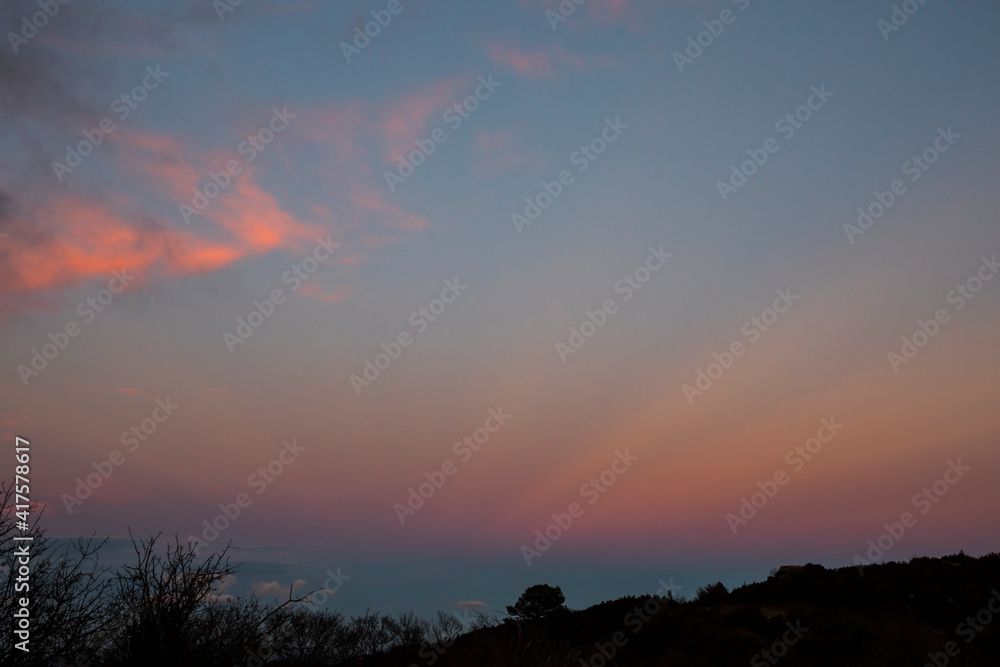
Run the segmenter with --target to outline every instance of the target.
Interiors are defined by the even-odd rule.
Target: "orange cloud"
[[[235,186],[232,196],[215,203],[217,224],[228,232],[227,238],[213,240],[193,231],[172,229],[166,222],[141,211],[129,196],[116,196],[113,201],[98,201],[74,195],[55,200],[37,212],[40,225],[37,234],[11,235],[1,250],[6,257],[17,257],[19,261],[6,263],[3,291],[17,293],[56,290],[98,278],[105,279],[115,271],[125,270],[137,274],[138,283],[144,283],[150,274],[189,275],[218,270],[244,258],[284,247],[297,247],[320,233],[320,227],[303,223],[279,208],[274,198],[249,179]],[[28,224],[21,220],[17,227],[27,230]]]
[[[89,279],[111,275],[113,271],[147,266],[162,254],[166,237],[164,230],[130,225],[111,209],[110,204],[94,202],[79,196],[68,196],[54,201],[38,211],[38,218],[43,221],[35,235],[13,233],[2,250],[6,260],[17,256],[18,260],[5,262],[6,266],[3,292],[19,293],[64,288]],[[31,228],[27,221],[17,219],[15,227],[23,231]]]
[[[365,155],[397,156],[430,131],[435,119],[456,99],[463,78],[445,80],[400,97],[373,104],[355,102],[302,111],[294,129],[303,138],[326,149],[317,173],[334,185],[336,207],[313,203],[304,205],[322,224],[305,221],[281,207],[276,197],[261,184],[259,164],[249,165],[230,150],[204,150],[173,134],[120,129],[115,133],[116,167],[136,187],[97,194],[57,194],[43,205],[8,221],[0,251],[2,282],[0,300],[14,310],[36,307],[45,294],[96,279],[106,279],[113,271],[125,269],[137,275],[142,284],[152,275],[196,275],[220,270],[244,259],[277,250],[301,250],[334,228],[339,236],[359,231],[365,248],[373,249],[401,241],[405,234],[427,229],[430,220],[409,212],[391,202],[375,174],[384,164],[367,165]],[[243,171],[185,227],[180,213],[165,218],[148,210],[147,196],[153,194],[175,211],[182,203],[190,206],[196,190],[207,182],[209,171],[220,172],[230,160],[237,160]],[[328,303],[346,298],[352,290],[337,287],[322,292],[312,289],[311,295]],[[350,251],[351,239],[338,238],[354,265],[368,255]],[[281,153],[290,147],[280,144],[271,150]]]

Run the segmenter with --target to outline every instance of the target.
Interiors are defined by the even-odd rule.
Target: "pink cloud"
[[[608,59],[591,59],[565,51],[562,46],[557,44],[546,48],[527,51],[514,46],[494,41],[488,44],[485,49],[487,57],[498,67],[506,67],[527,78],[546,78],[554,76],[560,67],[569,66],[579,70],[594,65],[606,64]]]
[[[596,20],[607,23],[620,23],[625,21],[629,14],[631,4],[630,0],[604,0],[599,2],[590,2],[588,8],[589,14]]]
[[[307,582],[301,579],[296,579],[291,585],[291,587],[287,587],[280,584],[276,581],[272,582],[254,582],[252,586],[254,593],[261,596],[274,596],[278,597],[287,596],[291,590],[303,587]]]
[[[474,608],[481,608],[490,606],[486,603],[481,601],[458,601],[454,603],[454,606],[465,609]]]
[[[536,155],[517,146],[516,136],[517,132],[510,130],[503,130],[492,132],[482,132],[477,135],[476,140],[478,155],[477,164],[483,167],[488,171],[494,173],[501,173],[518,166],[540,162],[540,158]]]
[[[34,424],[34,418],[30,416],[21,414],[6,413],[0,413],[0,426],[7,428],[16,428],[22,426],[28,426]]]
[[[671,7],[686,6],[702,2],[704,0],[645,0],[641,2],[634,0],[587,0],[569,17],[568,21],[574,21],[579,17],[600,25],[625,25],[631,32],[642,32],[645,28],[643,18],[644,13],[652,6],[658,5]],[[520,0],[521,5],[540,12],[551,11],[559,13],[560,0]]]
[[[357,292],[356,288],[348,285],[343,285],[332,288],[328,288],[316,282],[304,283],[299,292],[314,300],[326,303],[338,303],[346,300],[352,295]]]
[[[406,97],[391,105],[388,112],[375,120],[376,131],[383,137],[387,146],[389,159],[393,161],[414,148],[414,140],[423,138],[432,118],[442,115],[449,106],[456,102],[459,80],[449,79],[438,83],[424,90]]]
[[[551,76],[554,72],[551,55],[544,51],[523,52],[494,42],[487,49],[487,55],[495,65],[505,66],[524,76],[534,78]]]

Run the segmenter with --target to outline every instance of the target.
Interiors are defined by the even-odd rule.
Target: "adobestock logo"
[[[995,617],[1000,614],[1000,592],[995,587],[991,592],[992,596],[982,608],[974,615],[968,616],[956,626],[956,634],[963,638],[966,644],[970,643],[991,624]],[[928,653],[929,660],[924,667],[946,667],[950,663],[952,658],[958,657],[961,652],[961,646],[956,641],[950,641],[945,644],[942,652]]]
[[[399,163],[395,171],[384,171],[384,177],[391,192],[395,192],[396,188],[403,183],[436,152],[437,146],[444,143],[450,137],[445,129],[437,127],[424,139],[418,139],[413,142],[417,148],[406,155],[399,157]],[[494,81],[492,73],[487,77],[478,77],[479,83],[471,94],[459,103],[453,104],[442,116],[442,120],[448,124],[453,132],[458,130],[471,115],[480,108],[481,103],[487,101],[502,83]]]
[[[919,10],[929,0],[904,0],[901,4],[892,4],[892,10],[888,21],[884,19],[879,19],[876,24],[884,39],[884,41],[888,42],[892,33],[899,31]]]
[[[792,293],[791,288],[777,290],[772,306],[763,310],[759,316],[752,317],[741,325],[740,331],[748,340],[747,345],[739,340],[731,342],[723,353],[713,353],[714,362],[709,363],[704,369],[697,369],[694,385],[684,384],[681,389],[690,407],[694,403],[694,399],[703,395],[734,365],[735,361],[746,353],[749,345],[755,343],[777,322],[781,315],[785,314],[801,297]]]
[[[88,474],[85,479],[76,478],[77,485],[73,494],[63,493],[61,499],[68,514],[72,515],[76,507],[80,506],[87,499],[112,476],[116,468],[125,464],[125,455],[119,450],[112,450],[106,460],[91,462],[95,472]],[[154,408],[150,416],[144,419],[137,425],[133,425],[130,430],[122,433],[120,441],[123,446],[128,446],[128,452],[133,453],[145,442],[155,434],[158,429],[181,406],[172,402],[169,396],[164,399],[156,399]]]
[[[779,140],[771,136],[763,142],[763,148],[746,149],[749,159],[730,167],[731,173],[727,181],[717,180],[716,187],[722,201],[727,202],[729,198],[747,184],[769,160],[771,155],[778,153],[781,148]],[[790,141],[821,108],[835,95],[826,89],[823,83],[819,87],[811,86],[809,95],[804,103],[778,120],[774,126],[775,132],[779,133],[785,141]]]
[[[103,143],[105,137],[111,134],[116,128],[111,118],[105,116],[93,130],[82,130],[84,139],[75,146],[66,145],[65,164],[54,160],[51,166],[59,182],[62,183],[66,174],[71,173],[82,164],[84,159],[93,153],[96,147]],[[123,122],[147,98],[148,94],[158,88],[165,79],[170,76],[169,72],[163,72],[158,65],[146,67],[146,74],[135,87],[115,99],[109,107]]]
[[[523,228],[532,225],[575,181],[575,177],[569,169],[563,169],[553,181],[541,181],[541,190],[533,197],[526,197],[523,215],[516,212],[511,214],[510,218],[518,234],[523,233]],[[577,174],[581,174],[588,170],[598,157],[606,152],[612,143],[617,141],[629,125],[620,121],[620,115],[613,119],[606,117],[604,126],[600,132],[586,144],[582,144],[569,157],[570,164],[576,167]]]
[[[243,173],[243,167],[237,160],[228,160],[224,169],[217,172],[209,171],[209,180],[202,186],[193,187],[193,196],[190,205],[184,203],[178,204],[178,211],[185,224],[190,224],[193,216],[200,216],[204,210],[228,188],[236,177]],[[272,116],[265,126],[250,134],[236,147],[236,151],[244,160],[246,165],[251,164],[291,123],[298,115],[287,111],[287,105],[279,111],[276,106],[272,110]]]
[[[565,22],[576,12],[577,8],[585,4],[588,0],[561,0],[558,5],[557,10],[559,11],[546,10],[545,15],[552,31],[555,32],[558,28],[559,24]]]
[[[412,345],[416,336],[425,332],[433,322],[442,316],[449,305],[454,303],[469,286],[460,284],[459,277],[452,280],[443,280],[444,287],[439,298],[435,298],[426,306],[422,306],[412,313],[408,319],[409,324],[416,329],[415,335],[406,330],[401,331],[388,343],[380,343],[381,352],[374,355],[374,360],[365,358],[361,375],[353,374],[348,378],[356,395],[360,396],[362,388],[371,386],[394,361],[400,358],[406,348]]]
[[[71,0],[38,0],[37,5],[42,11],[36,12],[29,18],[27,14],[21,18],[21,28],[19,33],[9,32],[7,36],[15,55],[19,54],[20,48],[38,35],[40,30],[46,26],[60,12],[61,6],[68,5]]]
[[[393,509],[401,524],[405,524],[406,520],[424,506],[446,483],[447,479],[458,472],[459,466],[450,458],[444,460],[438,469],[425,472],[423,477],[427,480],[408,488],[409,493],[405,504],[395,502]],[[503,411],[502,407],[488,409],[488,416],[481,426],[455,443],[452,448],[453,453],[460,458],[462,463],[467,463],[490,439],[492,434],[497,433],[511,416]]]
[[[843,228],[849,243],[854,244],[857,237],[863,235],[897,203],[909,191],[903,180],[897,179],[891,182],[886,191],[876,190],[873,193],[874,200],[865,206],[858,206],[857,211],[856,224],[844,223]],[[922,151],[915,154],[901,166],[901,170],[911,183],[916,183],[962,136],[954,132],[950,124],[947,128],[939,127],[935,139]]]
[[[234,498],[233,502],[218,504],[220,511],[211,521],[207,519],[202,521],[203,529],[200,538],[193,538],[195,554],[201,556],[201,549],[212,544],[238,519],[244,510],[251,506],[253,499],[247,492],[240,492]],[[286,440],[282,442],[283,446],[278,455],[265,466],[260,468],[247,478],[247,484],[258,495],[263,494],[289,466],[296,462],[306,447],[298,445],[295,437],[290,442]]]
[[[562,363],[566,363],[569,356],[579,351],[608,321],[609,317],[617,313],[619,308],[614,298],[608,298],[595,310],[585,309],[586,318],[577,326],[570,327],[567,343],[560,341],[555,344],[555,349]],[[615,283],[613,292],[623,295],[623,303],[628,301],[649,282],[653,274],[660,270],[673,255],[664,251],[662,244],[657,248],[652,246],[648,248],[649,254],[643,263]]]
[[[260,327],[274,315],[278,307],[286,302],[288,296],[280,287],[271,291],[269,297],[253,301],[253,308],[245,317],[241,316],[237,317],[236,325],[233,332],[225,331],[222,336],[224,344],[232,355],[237,347],[248,341]],[[291,292],[295,293],[312,277],[325,262],[331,258],[335,249],[340,247],[339,243],[332,242],[332,234],[325,237],[316,237],[316,244],[310,253],[283,273],[281,278],[282,284],[291,285]]]
[[[781,487],[787,485],[790,480],[789,472],[779,468],[768,481],[757,482],[758,491],[751,494],[749,498],[741,497],[738,514],[728,513],[724,516],[734,535],[751,520],[775,497]],[[814,437],[810,438],[802,445],[798,445],[787,453],[784,460],[791,468],[792,474],[801,471],[822,449],[823,445],[829,443],[843,427],[833,416],[828,419],[822,419]]]
[[[810,628],[802,625],[802,621],[798,620],[794,623],[785,621],[786,629],[780,638],[775,641],[769,648],[761,651],[751,659],[751,667],[764,667],[777,664],[779,660],[787,654],[790,647],[796,645]]]
[[[18,365],[17,370],[23,383],[27,387],[31,379],[39,376],[69,345],[70,341],[81,333],[82,328],[76,320],[71,319],[59,330],[48,334],[49,342],[42,345],[40,350],[34,347],[31,351],[31,358],[27,364]],[[123,293],[126,287],[135,277],[124,269],[113,273],[106,286],[94,295],[86,298],[77,305],[76,312],[82,319],[84,324],[89,324],[112,303],[117,295]]]
[[[393,19],[404,11],[405,7],[400,0],[389,0],[384,9],[373,9],[369,12],[373,20],[367,21],[363,26],[355,26],[354,37],[351,44],[345,41],[340,41],[340,48],[347,64],[351,64],[353,58],[361,54],[363,50],[370,46],[373,40],[382,34],[383,30],[389,26]]]
[[[534,531],[536,538],[533,544],[534,548],[526,544],[521,546],[521,553],[530,568],[532,560],[538,558],[551,548],[554,542],[558,541],[584,513],[585,509],[580,502],[572,502],[564,513],[551,513],[552,523],[547,526]],[[617,481],[623,475],[638,461],[638,457],[631,455],[626,447],[625,451],[615,450],[616,457],[610,466],[583,484],[578,493],[593,506]]]
[[[876,538],[868,540],[868,549],[865,554],[867,559],[857,554],[853,560],[860,575],[864,575],[863,568],[878,562],[907,534],[907,530],[916,526],[919,518],[911,512],[904,512],[896,523],[883,523],[885,532]],[[950,488],[959,482],[972,467],[962,465],[960,458],[955,461],[949,460],[941,478],[928,485],[912,497],[911,502],[915,509],[919,509],[921,514],[926,514],[949,492]]]
[[[735,23],[737,16],[732,10],[727,8],[720,12],[718,19],[705,20],[701,23],[706,29],[695,35],[687,36],[687,45],[683,52],[675,51],[673,55],[673,59],[678,69],[679,73],[683,74],[685,66],[691,65],[723,34],[726,26]],[[742,11],[746,11],[751,4],[751,0],[731,0]]]
[[[902,344],[898,352],[892,351],[887,354],[888,362],[894,373],[898,374],[900,367],[907,364],[940,333],[941,329],[952,321],[952,315],[944,308],[938,308],[932,318],[916,320],[917,329],[909,336],[904,335],[900,339]],[[957,285],[945,295],[945,302],[953,305],[952,313],[957,313],[976,297],[989,282],[1000,273],[1000,265],[995,254],[990,258],[982,257],[980,265],[974,275]]]
[[[658,581],[660,585],[655,594],[647,599],[641,606],[637,604],[622,618],[622,623],[631,630],[633,636],[639,633],[663,608],[664,604],[661,600],[673,600],[673,591],[679,591],[684,587],[674,584],[671,576],[669,584],[662,579]],[[614,660],[615,656],[628,644],[631,637],[625,632],[621,630],[612,633],[610,641],[594,643],[595,650],[588,659],[579,658],[579,667],[601,667],[618,664]]]

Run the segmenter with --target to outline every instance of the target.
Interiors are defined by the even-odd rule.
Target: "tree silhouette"
[[[695,598],[695,602],[700,605],[707,606],[712,606],[722,604],[728,598],[729,592],[723,583],[717,581],[717,583],[704,586],[699,588]]]
[[[507,613],[514,618],[528,620],[536,620],[566,609],[564,605],[565,597],[559,587],[554,587],[543,584],[528,587],[513,606],[507,606]]]

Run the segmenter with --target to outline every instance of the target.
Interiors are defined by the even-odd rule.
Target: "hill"
[[[572,665],[657,667],[666,666],[783,665],[789,667],[812,665],[889,666],[1000,665],[1000,623],[991,622],[1000,614],[1000,553],[976,558],[960,554],[939,558],[916,558],[907,563],[886,563],[863,568],[827,569],[819,565],[781,566],[767,580],[728,591],[720,583],[703,588],[689,601],[652,596],[626,597],[577,611],[566,611],[535,621],[507,621],[462,635],[450,646],[423,647],[420,652],[398,649],[382,658],[344,664],[393,667],[419,665],[446,667],[518,665],[559,667]]]

